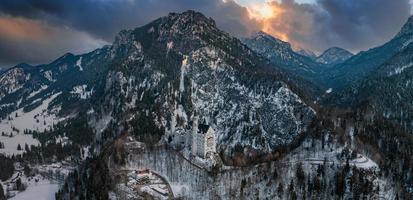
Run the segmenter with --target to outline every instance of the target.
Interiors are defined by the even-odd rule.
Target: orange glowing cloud
[[[56,24],[47,23],[41,20],[29,19],[21,17],[0,16],[0,60],[2,64],[11,66],[17,63],[24,62],[35,64],[48,62],[68,52],[79,53],[87,52],[107,44],[107,42],[90,36],[86,33],[71,29],[65,26],[60,26]]]
[[[273,3],[264,3],[262,4],[252,5],[247,8],[248,9],[249,17],[256,20],[260,23],[261,27],[261,30],[270,34],[284,41],[288,42],[289,40],[288,34],[280,30],[275,27],[273,27],[274,24],[279,23],[282,19],[283,14],[285,11],[279,4]]]
[[[29,40],[36,39],[38,40],[47,38],[49,32],[52,31],[49,27],[41,23],[41,22],[29,19],[22,18],[0,17],[0,35],[3,37],[15,40]]]
[[[310,46],[306,45],[307,44],[299,39],[306,38],[307,35],[311,34],[315,25],[313,14],[309,9],[302,9],[299,4],[293,3],[289,3],[274,1],[264,3],[260,4],[256,4],[248,6],[247,10],[250,18],[258,22],[261,30],[272,35],[277,38],[291,44],[293,48],[297,49],[302,48],[311,48]]]

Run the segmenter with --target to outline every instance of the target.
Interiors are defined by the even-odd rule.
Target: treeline
[[[404,131],[404,128],[392,123],[385,119],[377,119],[370,123],[366,123],[360,120],[357,124],[358,131],[357,135],[360,145],[367,147],[371,154],[379,153],[380,157],[378,158],[380,167],[382,170],[384,176],[389,178],[392,182],[396,183],[396,187],[398,190],[398,198],[405,199],[413,199],[413,161],[412,157],[413,153],[413,135],[410,134]]]
[[[13,159],[2,154],[0,154],[0,179],[1,181],[5,181],[11,177],[12,177],[13,174],[15,169],[14,168],[14,163]]]
[[[77,199],[81,200],[94,199],[98,199],[102,200],[109,199],[108,192],[114,188],[112,177],[109,176],[109,170],[106,164],[106,160],[103,156],[99,156],[101,157],[86,160],[78,170],[76,170],[69,175],[64,185],[55,195],[56,200]]]

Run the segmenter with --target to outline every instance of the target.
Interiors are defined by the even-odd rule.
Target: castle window
[[[213,137],[209,137],[208,139],[207,137],[207,146],[209,147],[213,147],[214,143],[214,141]]]

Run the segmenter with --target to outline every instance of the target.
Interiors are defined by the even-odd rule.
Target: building
[[[215,132],[211,126],[204,124],[198,124],[197,129],[193,131],[192,142],[192,154],[198,156],[202,158],[206,158],[209,153],[215,153],[216,151],[216,139]]]

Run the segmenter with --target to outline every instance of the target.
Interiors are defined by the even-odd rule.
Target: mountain
[[[329,99],[330,104],[352,107],[358,107],[368,111],[369,115],[373,117],[380,118],[382,117],[390,120],[398,124],[408,132],[412,132],[413,128],[413,103],[411,100],[413,97],[413,87],[411,79],[413,76],[413,43],[408,45],[402,51],[398,53],[381,65],[370,75],[361,80],[342,92],[334,95]]]
[[[323,52],[320,56],[316,58],[316,61],[325,64],[330,65],[334,65],[342,63],[353,56],[353,54],[346,50],[341,48],[336,47],[332,47]]]
[[[317,55],[313,52],[310,50],[305,49],[301,49],[295,52],[299,54],[307,57],[314,60],[315,59],[317,58]]]
[[[256,34],[250,38],[245,38],[241,40],[250,48],[271,61],[275,65],[294,74],[297,74],[302,77],[315,83],[315,74],[318,74],[323,69],[322,64],[318,63],[314,61],[310,58],[294,52],[289,43],[280,40],[264,32],[261,31]]]
[[[377,118],[384,118],[398,124],[410,133],[412,129],[412,104],[410,100],[413,90],[410,83],[412,72],[411,67],[412,63],[413,43],[413,15],[408,20],[399,33],[389,42],[382,46],[364,53],[355,56],[355,59],[367,59],[369,54],[374,59],[367,61],[370,65],[368,74],[365,67],[366,75],[354,82],[347,88],[343,90],[335,92],[330,95],[324,100],[328,105],[333,106],[349,107],[358,108],[367,112],[369,116]],[[379,62],[376,60],[382,60],[378,66],[372,65]],[[377,58],[380,54],[384,58]],[[384,55],[387,51],[389,55]]]
[[[30,130],[42,132],[53,129],[57,124],[63,126],[72,124],[73,120],[82,119],[84,125],[91,129],[92,138],[99,144],[122,133],[129,133],[149,145],[163,141],[176,144],[177,135],[191,134],[192,124],[197,121],[208,124],[213,127],[218,136],[218,149],[225,159],[244,147],[246,152],[269,153],[282,146],[290,144],[304,132],[315,117],[315,111],[307,104],[307,100],[282,69],[276,68],[237,39],[218,29],[213,20],[193,11],[180,14],[173,13],[166,17],[160,18],[140,28],[121,31],[113,44],[87,54],[79,55],[67,54],[49,64],[36,66],[23,64],[12,68],[3,73],[0,78],[0,106],[2,117],[0,128],[4,132],[16,134],[25,130]],[[65,134],[71,139],[75,139],[72,135]]]
[[[390,41],[383,45],[358,54],[345,61],[345,62],[337,65],[330,69],[325,71],[319,79],[328,87],[338,90],[342,89],[363,78],[369,75],[373,72],[380,66],[396,54],[404,50],[413,40],[412,38],[413,34],[413,17],[412,15],[404,25],[399,33]]]
[[[218,29],[213,20],[195,11],[188,11],[183,13],[172,13],[133,30],[123,30],[117,35],[113,44],[83,55],[66,54],[51,63],[37,66],[20,64],[0,74],[0,130],[6,133],[0,136],[2,143],[1,154],[14,155],[10,160],[31,163],[29,168],[39,166],[50,174],[67,170],[59,168],[59,164],[72,163],[67,169],[71,172],[60,192],[55,195],[56,199],[138,199],[165,198],[200,199],[294,199],[302,197],[308,199],[348,199],[362,197],[368,199],[394,199],[400,195],[402,199],[408,199],[412,167],[409,163],[413,141],[387,120],[368,120],[369,114],[331,108],[320,108],[313,104],[306,90],[312,86],[292,72],[308,76],[320,74],[324,66],[294,52],[288,44],[261,33],[248,45]],[[198,127],[207,131],[199,149],[214,146],[218,152],[207,152],[203,159],[192,152],[192,145],[198,145]],[[403,74],[411,69],[403,65],[378,67],[387,75]],[[407,62],[401,57],[412,54],[407,46],[397,62]],[[18,141],[26,143],[24,150],[15,147]],[[261,45],[268,47],[260,53]],[[11,170],[5,179],[14,175]],[[19,170],[15,176],[23,176]],[[7,160],[7,166],[14,166]]]

